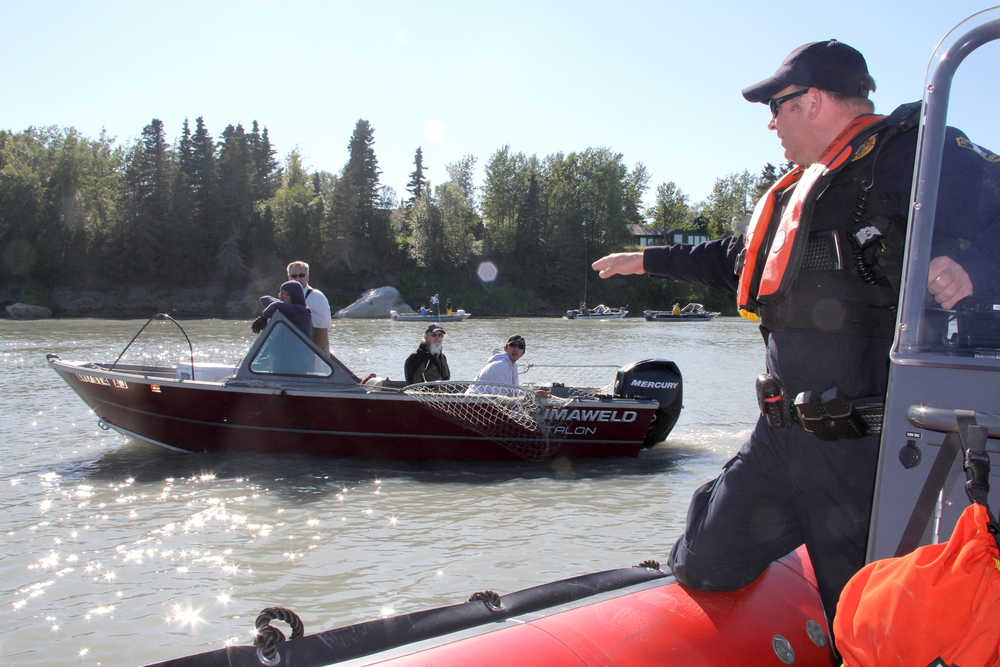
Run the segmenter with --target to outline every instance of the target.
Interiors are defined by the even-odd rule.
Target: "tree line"
[[[654,206],[642,207],[651,177],[642,163],[629,168],[620,154],[604,147],[538,157],[500,147],[486,161],[484,183],[475,184],[476,156],[468,155],[446,166],[448,181],[436,185],[428,182],[422,147],[415,148],[411,175],[402,198],[381,183],[372,125],[359,119],[346,145],[346,161],[338,173],[307,169],[297,148],[279,162],[266,126],[230,124],[216,137],[199,116],[192,127],[185,119],[179,139],[168,140],[163,123],[154,117],[131,146],[120,146],[104,133],[92,140],[72,128],[29,128],[21,132],[0,131],[0,280],[5,285],[31,284],[45,288],[71,285],[106,286],[126,280],[131,285],[188,287],[209,284],[235,289],[258,275],[278,275],[287,260],[300,257],[310,262],[321,287],[342,307],[366,288],[395,284],[411,303],[439,291],[457,304],[491,314],[535,314],[572,307],[583,299],[665,308],[664,300],[699,300],[726,306],[721,297],[694,286],[663,281],[596,281],[588,267],[593,259],[634,243],[629,225],[645,225],[658,230],[687,229],[715,237],[738,231],[760,194],[791,166],[766,164],[759,174],[735,173],[718,178],[707,200],[695,203],[671,181],[657,186]]]

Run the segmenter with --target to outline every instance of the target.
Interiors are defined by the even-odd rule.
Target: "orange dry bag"
[[[836,644],[846,667],[904,666],[909,667],[980,667],[1000,664],[1000,552],[998,548],[997,525],[984,501],[988,492],[989,460],[981,448],[979,453],[966,451],[967,491],[974,502],[964,510],[947,542],[920,547],[906,555],[869,563],[849,580],[840,596],[834,622]],[[970,474],[970,458],[986,465]]]

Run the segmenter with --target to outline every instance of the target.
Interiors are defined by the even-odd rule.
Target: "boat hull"
[[[468,313],[463,310],[456,311],[451,314],[426,314],[422,315],[418,313],[399,313],[396,310],[390,311],[390,318],[395,321],[408,322],[453,322],[465,320],[472,315]]]
[[[628,311],[622,311],[599,314],[582,314],[577,311],[567,311],[565,318],[567,319],[580,320],[606,320],[621,319],[627,316]]]
[[[643,315],[646,321],[667,322],[691,322],[704,321],[713,319],[721,313],[708,311],[699,303],[690,303],[678,312],[671,310],[644,310]]]
[[[655,322],[700,322],[712,320],[718,315],[714,313],[693,315],[673,315],[666,311],[649,314],[644,314],[645,320]]]
[[[540,440],[537,433],[508,434],[503,440],[470,428],[430,408],[425,402],[398,391],[368,392],[357,386],[345,391],[320,391],[315,388],[230,386],[223,382],[196,382],[147,373],[110,371],[101,367],[50,359],[49,364],[95,413],[102,424],[133,437],[174,449],[198,452],[231,452],[290,453],[319,456],[409,460],[514,460],[526,458],[637,456],[658,406],[656,401],[590,401],[581,403],[579,412],[554,411],[547,438]]]

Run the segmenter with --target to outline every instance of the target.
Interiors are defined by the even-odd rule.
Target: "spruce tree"
[[[182,135],[178,142],[176,152],[177,168],[174,175],[170,211],[172,241],[165,250],[166,263],[165,272],[175,284],[190,284],[197,279],[198,267],[194,261],[195,254],[193,217],[194,205],[194,193],[189,179],[192,171],[193,149],[189,121],[185,118],[182,128]]]
[[[169,237],[168,225],[170,196],[169,155],[162,121],[154,118],[143,130],[139,142],[135,145],[126,168],[125,185],[126,218],[124,228],[124,246],[130,255],[128,263],[143,267],[148,275],[158,275],[162,267],[164,247]]]
[[[414,155],[414,163],[415,169],[411,174],[406,189],[411,194],[406,203],[407,210],[411,209],[416,201],[420,198],[427,188],[427,180],[424,175],[424,166],[423,161],[422,148],[418,146]]]
[[[384,261],[391,248],[387,218],[377,207],[379,192],[379,173],[377,159],[374,152],[374,130],[367,120],[359,119],[348,145],[349,159],[343,170],[343,174],[334,187],[332,204],[324,232],[324,244],[326,259],[340,263],[350,270],[356,268],[355,262],[359,261],[364,269],[374,269]]]
[[[537,174],[533,171],[529,177],[528,191],[522,199],[518,213],[515,240],[515,255],[522,259],[522,266],[526,269],[517,275],[516,280],[522,285],[534,284],[539,277],[544,265],[541,261],[543,245],[543,218]]]
[[[196,127],[191,139],[191,151],[190,162],[185,170],[186,178],[191,195],[191,242],[193,263],[203,268],[211,267],[215,259],[219,245],[223,236],[219,212],[217,172],[214,142],[206,127],[203,117],[199,116],[196,120]]]
[[[227,230],[223,238],[230,254],[232,243],[238,244],[240,258],[252,262],[255,250],[251,224],[252,203],[251,196],[251,184],[253,168],[247,136],[241,124],[227,126],[222,135],[222,142],[219,149],[218,162],[220,215],[223,228]],[[240,262],[230,261],[230,266],[235,267],[239,266]]]
[[[252,165],[252,180],[251,197],[254,202],[260,202],[272,198],[280,186],[282,170],[276,156],[276,152],[271,145],[266,126],[261,132],[258,122],[254,119],[251,132],[247,137]]]

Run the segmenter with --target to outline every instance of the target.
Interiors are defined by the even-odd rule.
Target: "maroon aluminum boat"
[[[166,448],[197,452],[258,452],[405,460],[496,460],[577,457],[636,456],[641,449],[662,441],[674,425],[681,409],[682,381],[677,365],[667,360],[646,360],[618,370],[612,389],[589,389],[553,384],[468,390],[473,383],[426,383],[414,385],[390,381],[363,382],[335,357],[325,354],[278,313],[274,316],[238,365],[194,364],[193,348],[190,361],[173,366],[126,364],[118,361],[153,319],[175,321],[164,313],[150,318],[114,363],[66,361],[51,353],[47,362],[97,415],[101,426]]]

